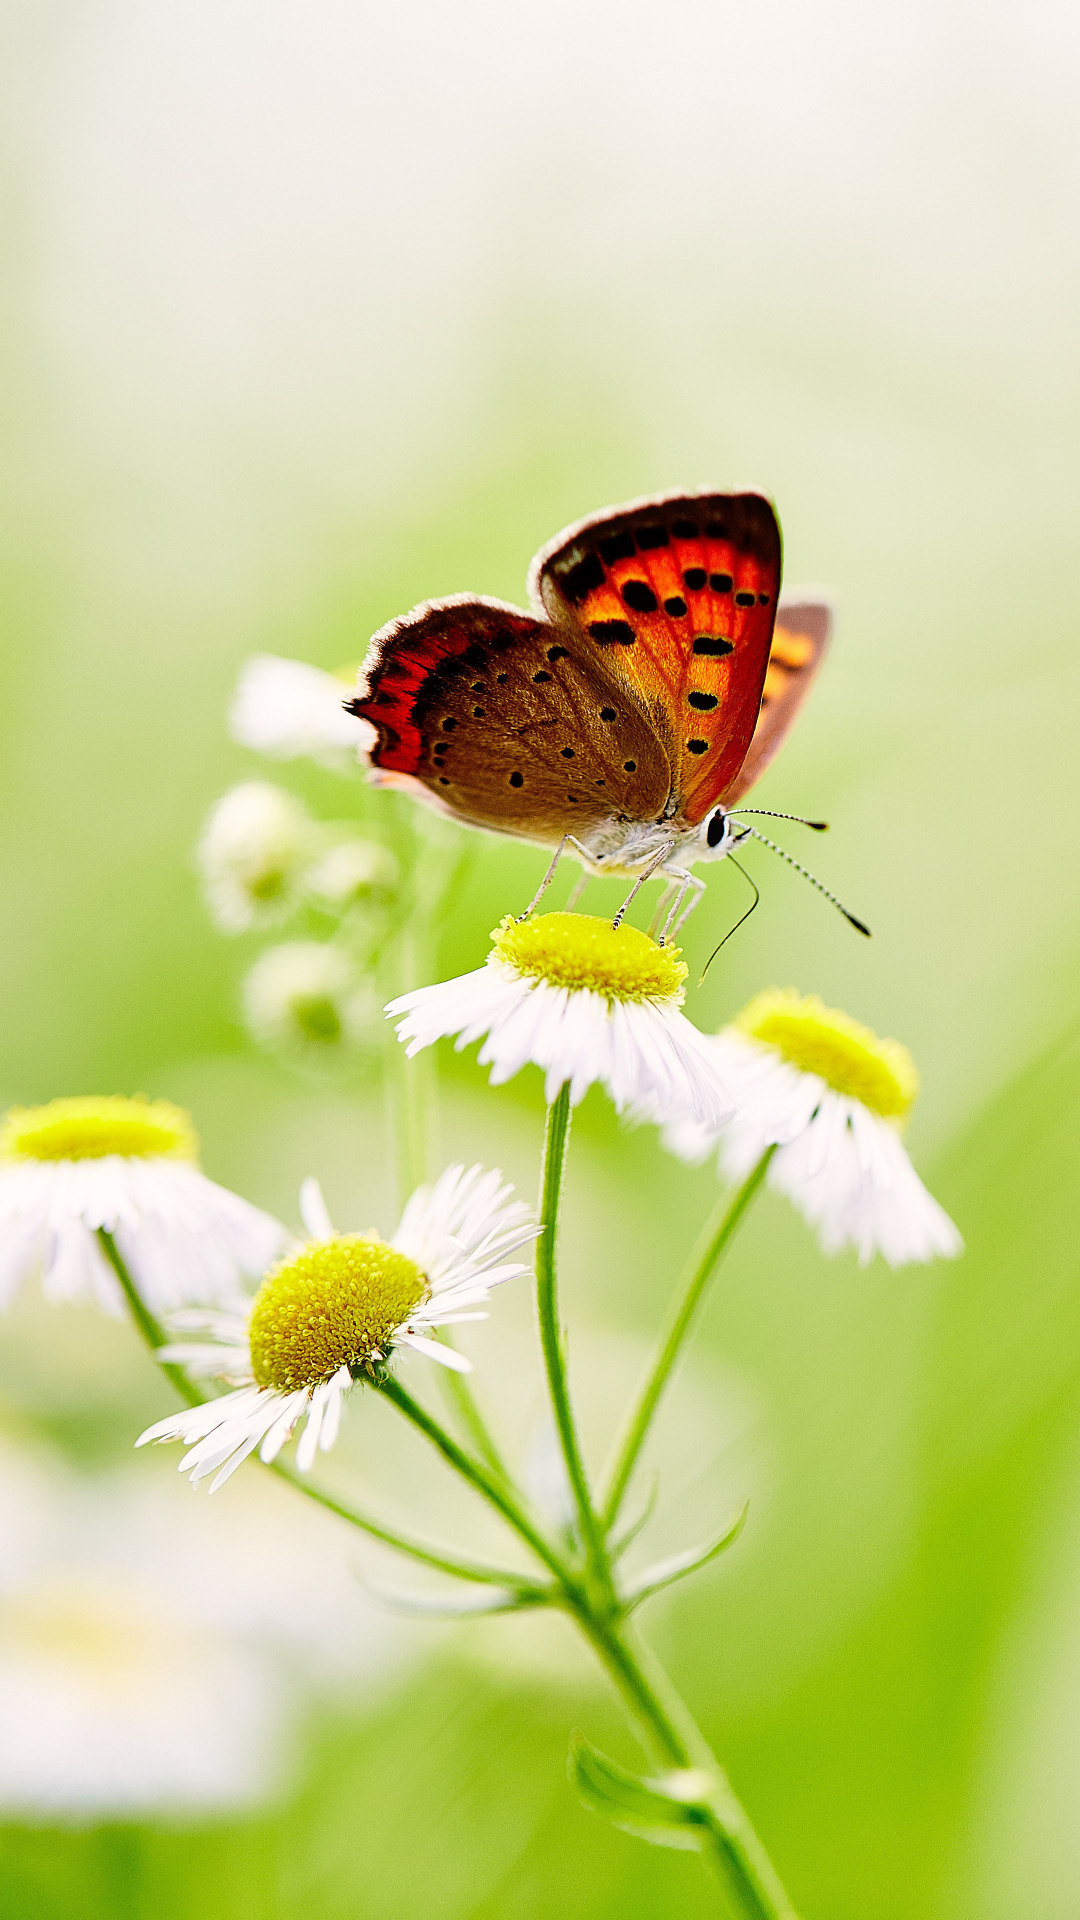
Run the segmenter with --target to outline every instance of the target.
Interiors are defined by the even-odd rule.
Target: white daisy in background
[[[340,1703],[344,1687],[361,1713],[403,1674],[408,1632],[367,1600],[356,1579],[354,1536],[305,1502],[281,1501],[276,1489],[254,1477],[225,1513],[186,1497],[180,1485],[141,1473],[73,1474],[45,1452],[0,1441],[0,1716],[0,1818],[79,1824],[160,1814],[197,1819],[257,1805],[292,1782],[298,1748],[298,1717],[321,1695]]]
[[[297,904],[301,879],[312,852],[315,824],[303,804],[285,790],[269,782],[250,781],[231,789],[217,802],[208,817],[196,854],[210,916],[222,931],[233,934],[281,920]]]
[[[388,1004],[386,1014],[398,1018],[397,1031],[410,1056],[444,1036],[457,1036],[457,1051],[483,1037],[479,1062],[491,1066],[491,1084],[503,1084],[530,1061],[543,1069],[548,1102],[569,1081],[574,1105],[597,1080],[607,1088],[619,1111],[631,1109],[640,1117],[664,1121],[689,1112],[706,1125],[719,1126],[732,1112],[732,1103],[712,1044],[681,1013],[687,969],[673,948],[662,948],[637,929],[590,916],[559,911],[518,922],[508,917],[492,935],[493,945],[485,965],[474,972],[406,994]]]
[[[150,1426],[137,1442],[182,1440],[190,1449],[179,1466],[195,1483],[213,1472],[212,1493],[257,1446],[264,1463],[274,1459],[301,1420],[307,1421],[295,1455],[301,1470],[311,1467],[317,1445],[329,1450],[337,1436],[343,1396],[362,1377],[377,1382],[396,1348],[404,1345],[458,1371],[471,1371],[470,1362],[434,1337],[435,1328],[488,1317],[482,1309],[492,1287],[526,1272],[524,1264],[505,1258],[537,1234],[525,1205],[513,1201],[499,1171],[453,1166],[431,1187],[414,1192],[391,1241],[371,1233],[335,1234],[316,1180],[307,1180],[301,1192],[301,1213],[310,1237],[267,1275],[246,1313],[186,1314],[172,1325],[211,1334],[215,1341],[165,1347],[162,1357],[232,1384],[236,1390]]]
[[[305,877],[305,888],[318,902],[341,914],[359,905],[382,904],[392,896],[399,882],[399,867],[392,854],[378,843],[351,837],[332,844],[314,860]]]
[[[188,1304],[236,1300],[244,1279],[261,1276],[289,1238],[285,1228],[274,1218],[206,1178],[197,1165],[198,1141],[188,1114],[167,1101],[117,1097],[72,1097],[32,1109],[12,1108],[0,1123],[0,1304],[5,1303],[23,1281],[38,1275],[49,1300],[92,1299],[111,1313],[124,1310],[121,1289],[96,1237],[99,1227],[110,1233],[154,1315]]]
[[[261,1044],[301,1056],[309,1062],[332,1055],[342,1044],[361,1045],[377,1031],[378,1008],[372,988],[366,983],[353,958],[340,946],[326,941],[295,941],[273,946],[261,955],[246,977],[242,991],[244,1018],[251,1033]]]
[[[278,759],[309,757],[336,770],[347,771],[359,762],[362,766],[376,735],[368,723],[345,711],[344,702],[355,688],[355,667],[343,668],[340,675],[328,673],[305,662],[271,655],[258,655],[248,660],[241,672],[229,715],[230,733],[239,744]]]
[[[801,997],[794,988],[759,994],[711,1043],[717,1065],[737,1100],[735,1117],[722,1129],[684,1120],[665,1129],[665,1143],[686,1160],[699,1161],[718,1145],[720,1169],[734,1182],[744,1180],[769,1145],[778,1144],[767,1174],[769,1184],[790,1198],[817,1232],[825,1253],[855,1247],[864,1265],[878,1251],[894,1266],[959,1254],[963,1243],[957,1229],[918,1178],[902,1142],[901,1126],[918,1093],[918,1074],[908,1050],[895,1040],[883,1039],[841,1011],[827,1009],[817,996]]]

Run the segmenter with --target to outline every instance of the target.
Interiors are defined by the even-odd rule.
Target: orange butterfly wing
[[[751,789],[779,750],[803,704],[821,666],[831,638],[832,609],[828,601],[810,593],[793,592],[780,600],[763,689],[760,712],[749,749],[738,773],[721,797],[725,806],[733,806]]]
[[[634,692],[660,737],[673,770],[675,807],[671,824],[695,826],[736,782],[754,737],[769,660],[781,573],[781,539],[773,508],[763,496],[752,493],[662,494],[593,516],[566,530],[536,556],[529,574],[532,600],[557,625],[573,625],[603,651],[606,672]]]

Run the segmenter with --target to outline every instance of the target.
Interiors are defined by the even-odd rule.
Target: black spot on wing
[[[695,639],[692,650],[694,654],[712,657],[720,657],[733,652],[734,648],[732,643],[726,639],[718,636],[701,635]]]
[[[621,590],[623,600],[628,607],[637,612],[648,613],[656,611],[658,602],[652,588],[643,580],[631,579],[624,582]]]
[[[626,621],[616,619],[592,622],[587,629],[592,638],[602,645],[617,644],[629,646],[635,643],[635,635],[633,627]]]

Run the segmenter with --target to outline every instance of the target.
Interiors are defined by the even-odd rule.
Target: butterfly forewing
[[[594,646],[574,627],[559,628],[498,602],[462,596],[422,606],[375,636],[353,711],[374,724],[380,738],[372,762],[397,785],[415,780],[457,817],[477,825],[553,844],[565,833],[583,833],[614,816],[634,820],[660,816],[671,790],[671,768],[653,725],[633,692],[614,680]]]
[[[639,698],[664,746],[674,772],[673,811],[679,822],[696,825],[735,781],[753,738],[767,669],[780,580],[782,543],[772,506],[761,495],[704,493],[662,496],[594,517],[568,530],[536,557],[530,578],[532,593],[552,621],[578,633],[603,661],[609,678]]]

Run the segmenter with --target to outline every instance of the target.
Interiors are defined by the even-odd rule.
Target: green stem
[[[655,1358],[627,1420],[617,1448],[603,1513],[604,1532],[609,1532],[616,1521],[632,1475],[658,1405],[716,1264],[761,1186],[776,1147],[768,1147],[733,1197],[722,1196],[692,1251]]]
[[[280,1459],[266,1464],[279,1477],[316,1502],[387,1546],[435,1569],[464,1580],[534,1592],[545,1591],[527,1577],[466,1558],[444,1554],[383,1523],[313,1482]],[[166,1341],[164,1329],[145,1303],[110,1231],[100,1227],[96,1234],[123,1291],[135,1323],[157,1365],[189,1407],[203,1404],[207,1397],[206,1389],[195,1382],[182,1366],[157,1358]]]
[[[555,1550],[532,1523],[512,1490],[484,1466],[467,1455],[448,1432],[407,1391],[396,1378],[388,1374],[378,1383],[378,1388],[432,1443],[452,1467],[489,1501],[555,1576],[562,1589],[576,1593],[576,1586],[570,1573]]]
[[[618,1689],[654,1761],[664,1768],[698,1768],[709,1777],[709,1790],[702,1803],[707,1818],[704,1856],[724,1888],[730,1910],[741,1920],[797,1920],[796,1912],[764,1848],[723,1771],[663,1669],[627,1628],[598,1618],[587,1606],[573,1606],[579,1624]]]
[[[424,1564],[462,1580],[505,1587],[532,1594],[547,1595],[548,1589],[518,1572],[503,1569],[470,1559],[443,1554],[374,1519],[281,1460],[269,1463],[280,1478],[327,1510],[344,1519],[383,1543]]]
[[[536,1303],[542,1349],[551,1399],[568,1479],[577,1509],[579,1529],[589,1565],[609,1602],[614,1596],[603,1534],[593,1503],[578,1438],[568,1385],[563,1332],[559,1323],[556,1258],[558,1217],[570,1124],[570,1082],[566,1082],[548,1108],[540,1186],[539,1215],[542,1227],[536,1250]]]
[[[158,1350],[166,1344],[165,1334],[160,1324],[146,1306],[110,1231],[102,1226],[96,1230],[98,1240],[121,1287],[136,1327],[156,1360],[161,1371],[170,1381],[181,1398],[190,1406],[201,1405],[207,1396],[179,1365],[157,1359]]]

